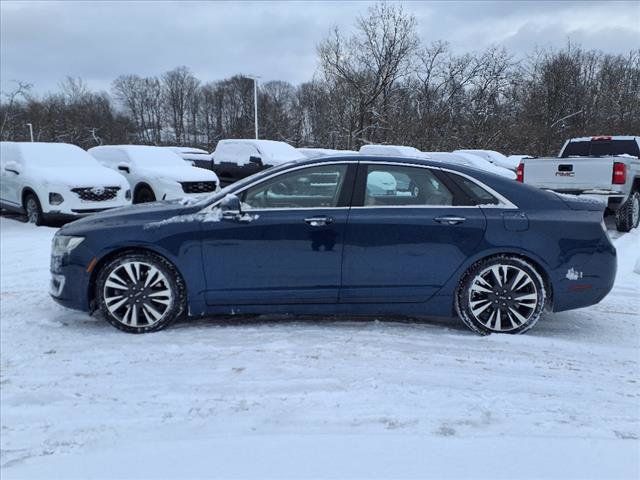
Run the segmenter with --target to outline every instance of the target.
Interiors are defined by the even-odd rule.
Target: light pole
[[[30,138],[31,142],[34,142],[33,132],[32,123],[26,123],[26,127],[27,125],[29,128],[30,134]]]
[[[252,75],[247,75],[247,77],[252,79],[254,83],[254,119],[255,135],[255,139],[258,139],[258,117],[257,94],[257,82],[259,78],[262,78],[260,76]]]

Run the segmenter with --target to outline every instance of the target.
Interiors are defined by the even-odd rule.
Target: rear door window
[[[454,205],[454,194],[430,169],[426,168],[397,165],[389,165],[385,164],[379,165],[371,164],[366,166],[367,170],[364,200],[364,206],[447,206]]]

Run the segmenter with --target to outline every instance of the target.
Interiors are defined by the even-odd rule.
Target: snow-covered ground
[[[640,274],[632,272],[640,254],[640,230],[616,237],[620,270],[614,290],[601,304],[586,309],[550,315],[526,335],[477,337],[455,322],[297,318],[217,319],[179,324],[168,330],[148,335],[127,335],[94,318],[57,306],[48,296],[50,240],[55,230],[1,218],[0,336],[1,358],[1,479],[22,478],[246,478],[427,478],[640,478]]]

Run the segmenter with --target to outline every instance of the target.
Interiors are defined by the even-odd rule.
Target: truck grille
[[[216,187],[216,181],[202,181],[200,182],[181,182],[182,187],[184,192],[192,194],[205,193],[209,193],[215,191]]]
[[[110,200],[116,197],[120,187],[113,186],[111,187],[98,187],[74,188],[70,190],[78,195],[81,200],[98,202]]]

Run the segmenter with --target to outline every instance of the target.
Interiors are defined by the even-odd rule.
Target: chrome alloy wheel
[[[153,265],[143,262],[134,261],[120,264],[110,272],[104,284],[103,296],[106,307],[113,317],[124,325],[135,327],[148,327],[154,325],[162,320],[170,308],[173,301],[173,296],[169,282],[163,273]]]
[[[37,224],[39,220],[39,208],[36,200],[30,195],[26,203],[26,207],[27,219],[29,223]]]
[[[529,274],[516,266],[499,264],[490,266],[476,275],[471,284],[469,291],[469,310],[476,320],[490,330],[496,332],[507,332],[518,328],[528,322],[538,305],[538,292],[534,282]]]

